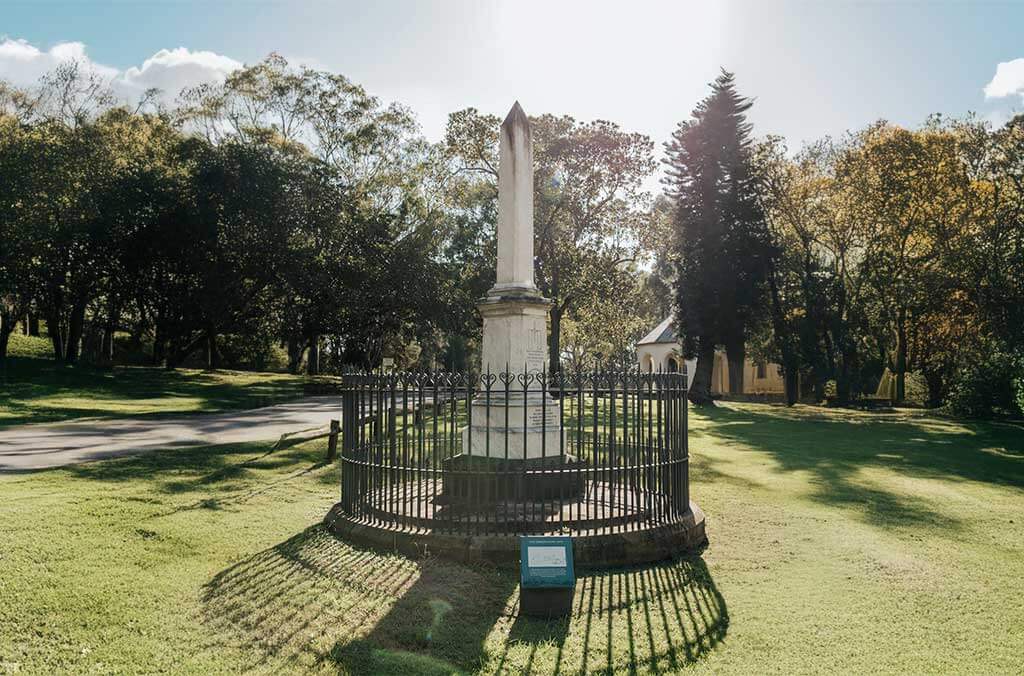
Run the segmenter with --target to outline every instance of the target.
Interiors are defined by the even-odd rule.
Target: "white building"
[[[680,344],[676,332],[672,315],[670,315],[637,343],[637,350],[640,368],[645,372],[664,372],[673,373],[682,371],[684,365],[688,376],[687,381],[687,387],[691,384],[695,373],[696,359],[687,360],[682,357]]]
[[[637,356],[641,370],[648,372],[680,372],[685,364],[687,375],[687,386],[691,386],[696,368],[696,359],[683,359],[681,352],[681,347],[674,325],[674,318],[670,315],[637,343]],[[744,365],[743,395],[784,394],[785,386],[780,367],[773,363],[756,363],[748,358]],[[716,394],[734,394],[729,391],[728,362],[724,350],[716,350],[711,380],[711,393]]]

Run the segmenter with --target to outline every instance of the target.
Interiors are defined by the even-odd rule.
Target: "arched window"
[[[652,358],[650,354],[644,354],[641,358],[641,367],[643,371],[648,373],[653,372],[654,368],[654,363]]]
[[[679,366],[677,361],[675,357],[670,357],[667,359],[666,366],[667,372],[672,373],[677,373],[679,370]]]

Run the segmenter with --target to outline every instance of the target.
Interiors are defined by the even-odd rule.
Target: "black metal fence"
[[[346,375],[343,386],[341,477],[341,508],[346,517],[357,522],[398,529],[469,534],[557,533],[592,534],[645,528],[676,522],[689,510],[686,374],[623,371],[550,376],[527,374],[404,373]]]

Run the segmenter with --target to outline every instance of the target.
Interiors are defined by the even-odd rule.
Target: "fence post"
[[[328,437],[327,460],[329,462],[333,462],[337,456],[337,448],[338,438],[340,431],[340,422],[337,420],[330,420],[330,429]]]
[[[346,511],[351,512],[355,486],[353,479],[346,470],[345,463],[346,458],[351,459],[357,443],[356,439],[357,421],[357,390],[353,383],[344,381],[342,389],[342,407],[341,426],[342,460],[339,464],[341,475],[341,500],[346,507]],[[335,427],[338,421],[331,420],[332,442],[336,443]]]
[[[682,397],[681,401],[682,413],[682,450],[684,459],[683,472],[683,508],[684,512],[690,509],[690,482],[688,418],[688,377],[685,363],[682,372]]]

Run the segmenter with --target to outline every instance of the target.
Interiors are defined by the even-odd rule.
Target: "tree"
[[[906,373],[915,367],[925,367],[933,378],[943,378],[939,368],[944,360],[935,354],[940,345],[924,329],[939,329],[948,310],[947,302],[956,302],[956,290],[962,288],[960,274],[950,265],[971,231],[973,186],[961,159],[959,135],[936,119],[920,131],[911,131],[881,123],[868,128],[858,138],[858,142],[837,159],[837,179],[841,182],[849,215],[863,231],[864,250],[861,265],[864,272],[867,319],[895,378],[895,399],[904,400]],[[922,350],[911,351],[915,344]]]
[[[796,383],[800,377],[811,386],[816,402],[824,399],[826,381],[836,378],[840,397],[845,403],[849,351],[836,347],[850,344],[846,337],[852,334],[846,299],[856,288],[848,261],[857,260],[855,230],[841,221],[832,166],[837,151],[830,140],[809,144],[791,159],[781,138],[771,137],[758,145],[754,155],[759,184],[759,195],[773,245],[778,254],[770,261],[768,282],[774,352],[771,357],[780,361],[785,379],[787,400],[791,404],[797,400]]]
[[[28,313],[34,296],[36,270],[33,258],[39,244],[38,233],[28,215],[23,199],[30,191],[32,173],[31,166],[35,160],[31,134],[14,116],[0,113],[0,174],[5,178],[0,183],[0,377],[5,376],[8,344],[16,322]]]
[[[187,126],[201,131],[212,143],[275,147],[290,164],[286,201],[292,205],[286,215],[290,237],[279,259],[275,323],[288,346],[290,366],[296,370],[308,350],[308,370],[317,372],[322,345],[334,357],[369,364],[400,336],[426,338],[450,317],[449,307],[439,311],[438,302],[448,300],[437,277],[439,249],[449,233],[437,170],[441,164],[436,150],[424,141],[409,110],[397,105],[385,106],[342,75],[295,67],[274,53],[260,63],[233,72],[221,86],[203,86],[184,93],[181,117]]]
[[[612,368],[620,368],[633,362],[633,350],[636,343],[660,317],[646,302],[643,278],[635,270],[625,267],[615,273],[598,277],[604,285],[586,303],[576,307],[563,326],[562,355],[564,361],[568,361],[573,370],[592,368],[596,365]]]
[[[674,220],[677,231],[676,317],[686,357],[697,356],[697,366],[690,392],[691,400],[701,405],[710,401],[710,379],[716,346],[724,344],[729,360],[730,390],[742,392],[747,335],[763,310],[764,291],[769,265],[774,253],[758,199],[756,178],[751,163],[751,126],[744,117],[753,103],[737,94],[732,74],[725,71],[711,84],[712,93],[695,107],[691,119],[681,123],[666,146],[667,160],[666,193],[674,203]]]
[[[1018,115],[990,135],[980,135],[976,128],[968,130],[971,140],[966,146],[975,150],[968,160],[972,178],[984,178],[985,186],[976,203],[981,214],[973,242],[962,250],[967,253],[963,260],[970,272],[970,292],[977,305],[986,328],[1012,351],[1019,355],[1024,354],[1024,115]]]
[[[102,263],[112,242],[104,223],[103,197],[108,191],[115,164],[109,137],[104,134],[100,120],[115,102],[105,79],[76,61],[68,61],[43,76],[39,86],[26,92],[3,86],[5,108],[14,112],[25,133],[21,138],[32,147],[27,161],[19,168],[20,178],[11,185],[20,191],[15,202],[19,218],[38,246],[32,250],[31,264],[21,272],[34,285],[32,305],[45,315],[56,359],[71,364],[78,359],[89,304],[95,299],[101,280]]]

